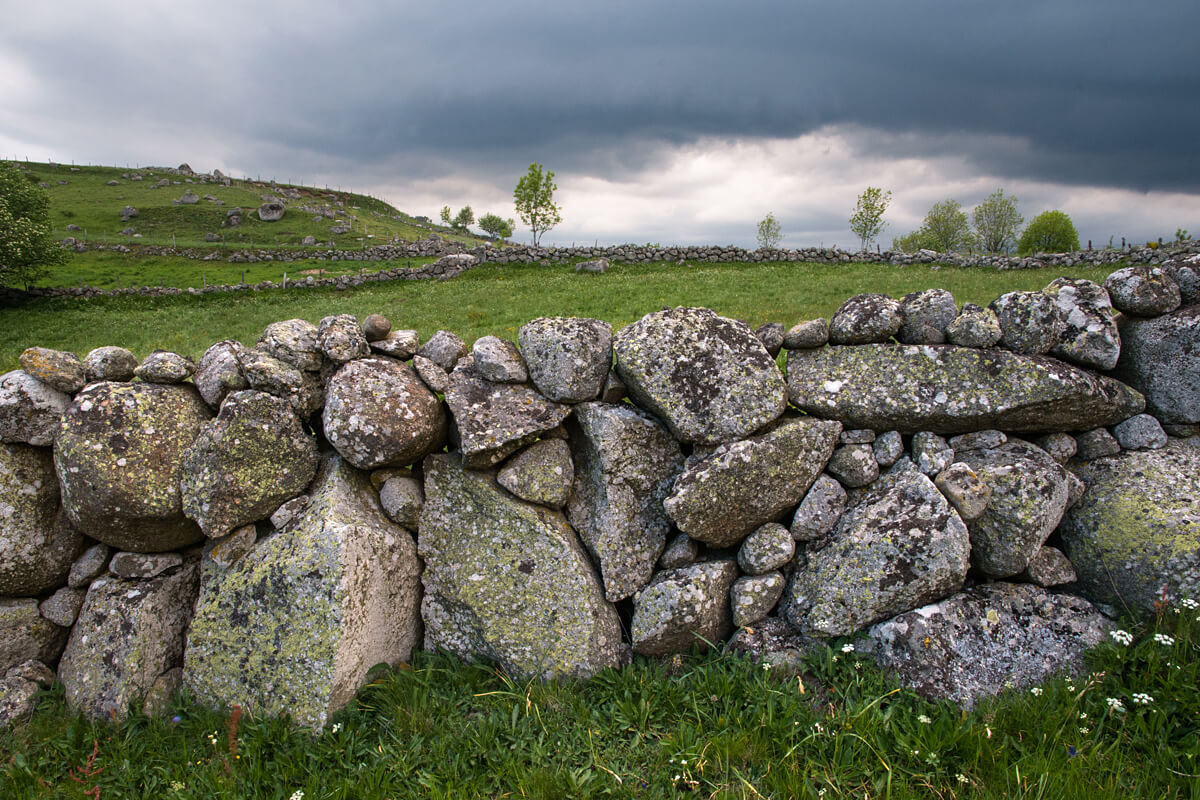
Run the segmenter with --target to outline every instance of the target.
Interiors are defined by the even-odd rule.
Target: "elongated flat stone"
[[[964,433],[992,428],[1011,432],[1084,430],[1117,423],[1144,410],[1145,400],[1140,393],[1113,379],[1095,375],[1048,357],[1022,355],[997,349],[978,349],[949,346],[916,346],[876,344],[789,352],[787,366],[790,402],[811,415],[840,420],[846,428],[894,429],[909,434],[924,430],[942,434]]]

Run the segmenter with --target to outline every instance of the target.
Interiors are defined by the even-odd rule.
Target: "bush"
[[[0,286],[30,286],[47,271],[47,267],[66,261],[67,253],[59,247],[52,234],[49,222],[49,201],[47,193],[31,181],[22,178],[21,173],[10,164],[0,162]]]
[[[943,253],[956,252],[973,247],[976,242],[976,236],[971,231],[967,216],[956,200],[948,199],[934,204],[926,216],[920,229],[907,235],[893,240],[893,248],[905,252],[914,252],[920,249],[928,249]]]
[[[1018,245],[1018,255],[1025,256],[1036,252],[1057,253],[1074,251],[1081,249],[1077,232],[1069,216],[1062,211],[1046,211],[1034,218],[1021,236]]]

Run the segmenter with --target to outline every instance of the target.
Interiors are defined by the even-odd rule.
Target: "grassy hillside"
[[[316,322],[328,314],[350,313],[362,318],[373,312],[387,315],[396,328],[416,328],[424,340],[441,327],[454,331],[470,343],[487,333],[514,340],[521,324],[539,316],[568,315],[600,318],[620,327],[664,306],[706,306],[756,326],[772,320],[789,326],[801,320],[831,315],[845,299],[863,292],[883,292],[895,297],[924,288],[948,288],[958,301],[985,304],[1006,291],[1041,289],[1064,270],[999,271],[977,268],[896,267],[887,265],[775,263],[753,265],[733,263],[678,267],[673,264],[618,265],[605,274],[577,274],[568,266],[484,265],[450,281],[400,281],[368,284],[354,289],[299,289],[152,298],[136,296],[43,300],[0,311],[0,372],[15,368],[20,351],[33,345],[71,350],[82,356],[98,345],[121,345],[142,356],[159,347],[198,358],[209,344],[230,337],[252,345],[269,322],[297,317]],[[1103,281],[1108,269],[1076,267],[1064,271],[1071,276]],[[221,264],[214,268],[256,267],[260,265]]]
[[[300,246],[305,236],[314,236],[322,247],[332,242],[341,249],[396,240],[416,240],[435,230],[441,235],[467,242],[478,242],[479,238],[455,234],[440,226],[427,226],[379,199],[350,192],[249,180],[231,179],[229,187],[209,176],[180,174],[175,170],[151,167],[129,168],[17,162],[17,166],[47,190],[51,203],[51,220],[56,236],[125,244],[174,244],[180,247],[206,245],[205,234],[217,234],[225,245],[265,247]],[[262,222],[255,212],[267,196],[281,198],[287,209],[283,218],[275,222]],[[229,210],[241,207],[243,223],[236,227],[223,227]],[[189,190],[200,198],[197,204],[175,204]],[[124,206],[136,207],[139,214],[125,222],[120,217]],[[348,233],[332,233],[339,226],[349,227]],[[119,233],[131,227],[138,236]]]

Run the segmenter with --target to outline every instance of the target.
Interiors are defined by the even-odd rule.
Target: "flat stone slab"
[[[878,344],[789,351],[787,366],[789,401],[811,415],[840,420],[846,427],[910,433],[929,431],[945,435],[992,429],[1014,432],[1083,430],[1117,423],[1143,410],[1145,399],[1131,388],[1111,378],[1097,376],[1048,357],[1027,356],[996,349]]]

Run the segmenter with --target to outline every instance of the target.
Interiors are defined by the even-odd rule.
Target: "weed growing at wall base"
[[[65,712],[61,691],[47,692],[32,722],[0,734],[0,795],[6,798],[95,797],[148,798],[464,798],[485,797],[994,798],[1182,798],[1200,795],[1197,718],[1200,713],[1200,612],[1189,600],[1166,602],[1150,625],[1127,620],[1120,629],[1128,633],[1093,651],[1090,671],[1077,679],[1059,678],[1033,691],[1009,692],[966,713],[948,703],[931,703],[900,687],[851,642],[838,639],[808,655],[798,669],[763,665],[727,652],[636,661],[628,669],[606,671],[591,680],[544,683],[514,679],[486,664],[462,664],[445,655],[421,654],[399,670],[377,669],[357,700],[319,736],[247,712],[239,722],[181,701],[166,719],[133,716],[122,724],[88,722]]]

